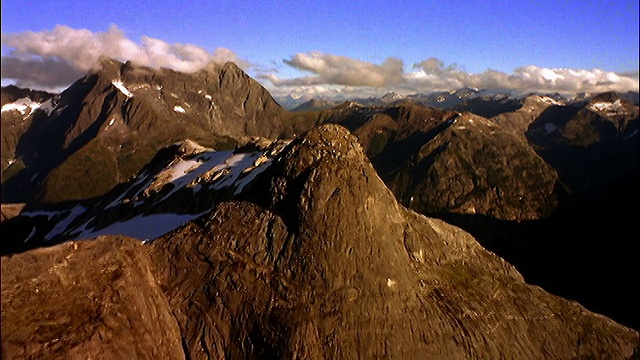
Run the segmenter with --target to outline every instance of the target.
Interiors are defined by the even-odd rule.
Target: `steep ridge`
[[[334,102],[329,101],[320,99],[316,99],[314,98],[299,105],[293,108],[291,111],[303,111],[318,110],[322,110],[329,109],[338,105]]]
[[[337,117],[328,119],[349,127],[359,137],[378,172],[402,204],[426,215],[437,217],[471,232],[484,246],[516,265],[528,280],[552,292],[578,301],[592,310],[602,313],[636,329],[640,328],[640,313],[632,300],[640,296],[638,288],[630,285],[640,280],[635,269],[635,256],[640,250],[636,241],[635,213],[628,208],[639,196],[637,152],[640,148],[637,132],[637,108],[622,100],[616,104],[619,94],[602,94],[606,98],[592,97],[590,101],[565,104],[550,96],[530,95],[523,102],[523,106],[514,112],[501,114],[489,120],[468,113],[460,114],[405,103],[385,108],[343,107]],[[535,151],[538,147],[529,143],[526,134],[528,128],[537,128],[541,141],[552,127],[544,124],[557,117],[550,116],[559,109],[577,109],[563,118],[576,132],[593,133],[593,124],[579,119],[603,117],[601,123],[618,124],[620,135],[601,137],[585,147],[571,145],[568,140],[550,144],[565,167],[558,169],[563,178]],[[590,191],[575,191],[563,177],[574,174],[584,174],[579,180],[590,184]],[[572,160],[562,157],[580,153],[586,157]],[[596,117],[592,108],[600,109]]]
[[[33,201],[35,194],[41,203],[85,199],[101,195],[139,170],[162,147],[187,138],[214,148],[228,149],[245,137],[254,136],[279,137],[285,130],[281,122],[286,113],[273,99],[266,90],[231,62],[223,65],[212,64],[193,74],[185,74],[166,69],[157,70],[128,63],[123,64],[110,59],[103,59],[101,68],[79,80],[61,94],[50,112],[36,111],[33,115],[32,123],[12,152],[25,168],[16,170],[14,176],[3,181],[2,191],[3,201]]]
[[[554,169],[535,153],[522,136],[501,128],[491,121],[476,115],[432,108],[409,102],[405,102],[394,106],[383,108],[365,108],[359,111],[351,111],[347,116],[328,118],[327,122],[337,122],[349,128],[361,141],[377,171],[402,204],[422,213],[435,215],[444,213],[467,214],[480,214],[498,219],[518,221],[541,218],[548,215],[556,206],[554,191],[558,178]]]
[[[541,156],[556,169],[562,181],[574,192],[594,191],[638,170],[640,166],[640,124],[638,107],[625,100],[618,93],[602,93],[586,102],[562,106],[554,106],[547,109],[530,125],[526,133],[527,139]]]
[[[9,219],[1,225],[2,232],[12,240],[3,242],[0,254],[5,255],[17,253],[44,246],[52,246],[65,241],[87,239],[102,235],[125,235],[146,240],[152,240],[209,211],[219,202],[240,194],[255,180],[256,176],[267,169],[276,155],[288,144],[288,140],[275,141],[256,137],[233,150],[219,151],[204,147],[190,140],[185,140],[162,149],[131,179],[115,187],[102,197],[83,202],[74,202],[45,207],[28,206],[19,209],[20,217],[11,216],[9,205],[6,206]]]
[[[30,126],[33,118],[33,114],[38,110],[47,112],[51,110],[52,103],[55,95],[47,92],[20,88],[12,85],[1,88],[0,97],[2,107],[1,112],[2,117],[1,128],[2,140],[0,150],[0,154],[2,161],[1,167],[3,180],[11,176],[21,169],[24,165],[16,156],[15,152],[17,144],[22,136]],[[14,165],[12,171],[5,171],[12,165]]]
[[[467,230],[487,248],[495,252],[516,266],[526,279],[556,294],[576,300],[590,309],[602,313],[636,329],[640,328],[640,315],[634,302],[640,295],[640,289],[628,285],[640,282],[636,266],[636,254],[640,251],[635,224],[636,213],[629,207],[640,199],[640,156],[640,138],[638,134],[638,107],[631,104],[621,94],[604,93],[585,100],[562,103],[552,98],[533,95],[526,98],[523,107],[512,113],[504,113],[490,119],[501,127],[521,136],[558,172],[557,206],[546,216],[518,223],[503,220],[480,213],[476,215],[447,213],[437,216]]]
[[[18,100],[27,98],[33,102],[38,103],[43,103],[55,96],[55,94],[44,91],[28,89],[29,88],[21,88],[14,85],[9,85],[5,87],[2,87],[2,91],[0,93],[0,106],[16,102]]]
[[[452,109],[462,112],[469,112],[482,117],[489,118],[496,116],[502,113],[515,111],[523,106],[523,99],[513,98],[505,95],[504,97],[496,96],[474,97],[463,101],[463,102],[452,107]]]
[[[517,134],[524,135],[529,127],[542,113],[544,111],[551,106],[564,105],[564,103],[550,97],[532,94],[521,100],[521,107],[513,111],[503,112],[492,117],[489,118],[505,130],[510,130]]]
[[[213,358],[439,358],[630,358],[638,344],[638,333],[525,283],[513,267],[481,247],[468,233],[438,220],[424,217],[401,206],[380,179],[355,137],[338,125],[324,125],[291,142],[245,193],[217,205],[212,212],[144,246],[127,240],[107,237],[83,243],[71,243],[2,258],[3,356],[63,357],[78,354],[94,356],[132,350],[142,358],[160,348],[175,352],[180,343],[186,359]],[[81,266],[91,267],[78,288],[71,284]],[[34,263],[54,271],[26,272],[21,269]],[[62,312],[82,308],[81,317],[59,316]],[[137,313],[118,313],[123,305]],[[123,326],[123,316],[132,320]],[[22,311],[34,311],[23,317]]]

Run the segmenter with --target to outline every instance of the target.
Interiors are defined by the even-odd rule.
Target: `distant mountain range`
[[[392,92],[386,94],[380,97],[358,98],[348,98],[342,95],[313,97],[309,96],[303,96],[295,97],[290,95],[275,97],[276,101],[285,108],[295,111],[328,109],[348,100],[364,106],[386,106],[403,101],[412,101],[427,106],[445,109],[456,109],[462,111],[470,111],[485,117],[492,117],[502,111],[482,112],[487,107],[494,106],[504,107],[504,111],[508,111],[510,105],[512,111],[519,107],[518,104],[531,95],[539,95],[563,104],[587,100],[597,94],[580,93],[570,97],[564,96],[558,93],[546,94],[531,93],[524,95],[517,95],[511,91],[486,89],[462,88],[457,90],[447,91],[437,91],[430,93],[422,93],[402,95]],[[630,92],[618,94],[624,99],[636,105],[640,102],[639,92]]]
[[[601,357],[630,358],[637,355],[640,318],[635,301],[638,297],[637,246],[633,205],[640,201],[640,141],[638,93],[585,94],[569,99],[556,94],[530,94],[518,97],[488,90],[469,89],[405,96],[391,93],[376,99],[277,99],[234,64],[212,64],[192,75],[103,59],[100,69],[88,74],[59,95],[10,87],[2,87],[2,355],[44,358],[96,354],[123,357],[134,352],[143,357],[174,353],[176,358],[232,357],[237,358],[399,357],[404,358],[494,357],[541,358]]]

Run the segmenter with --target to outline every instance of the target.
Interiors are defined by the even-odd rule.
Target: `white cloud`
[[[106,32],[96,32],[59,25],[50,31],[2,34],[2,45],[10,50],[9,55],[2,58],[1,74],[3,79],[13,79],[18,86],[51,89],[67,86],[95,67],[103,56],[153,67],[165,67],[184,72],[191,72],[199,69],[210,62],[234,62],[244,69],[253,68],[259,79],[271,84],[270,89],[275,95],[286,93],[339,93],[348,96],[375,96],[390,91],[402,93],[417,93],[455,89],[463,87],[494,88],[523,93],[535,91],[564,93],[616,91],[638,91],[639,86],[638,73],[616,73],[599,69],[548,68],[531,65],[518,68],[509,73],[489,69],[481,73],[469,73],[456,64],[446,65],[441,59],[429,58],[415,64],[407,70],[402,60],[390,56],[380,64],[347,57],[319,52],[297,53],[281,63],[307,74],[299,77],[281,78],[274,69],[259,70],[229,49],[220,47],[211,52],[194,44],[171,43],[143,35],[138,43],[130,39],[114,24]]]
[[[51,87],[68,85],[98,65],[100,57],[106,56],[123,62],[129,60],[139,65],[155,67],[165,67],[184,72],[194,72],[210,62],[220,62],[233,61],[241,67],[250,67],[249,63],[241,59],[231,50],[224,48],[219,48],[211,52],[193,44],[169,43],[162,40],[144,36],[139,43],[127,38],[123,31],[113,24],[106,32],[94,32],[84,29],[75,29],[60,24],[51,31],[34,32],[30,31],[12,34],[2,34],[2,45],[11,49],[10,55],[2,58],[2,78],[15,79],[18,85],[34,87]],[[40,71],[33,71],[34,65]]]
[[[405,71],[401,59],[389,58],[379,65],[356,59],[317,52],[299,53],[282,62],[292,67],[310,73],[310,75],[296,78],[282,79],[273,73],[262,74],[260,78],[269,81],[274,87],[275,91],[303,87],[316,92],[315,85],[345,85],[361,89],[363,93],[369,94],[377,88],[379,93],[393,91],[404,93],[416,93],[456,89],[464,87],[486,88],[510,90],[517,93],[538,92],[558,92],[568,94],[574,94],[579,92],[630,91],[638,91],[639,85],[637,74],[619,74],[599,69],[590,69],[547,68],[530,65],[514,69],[512,74],[489,69],[481,73],[469,73],[456,64],[446,66],[442,60],[435,58],[429,58],[413,65],[412,71]]]
[[[283,60],[287,65],[305,71],[310,72],[315,75],[290,79],[280,79],[271,73],[268,78],[274,85],[283,86],[301,86],[328,84],[354,86],[365,86],[380,87],[397,85],[402,83],[403,69],[404,64],[400,59],[389,57],[380,66],[372,63],[347,57],[320,53],[321,52],[312,52],[307,54],[303,53],[298,53],[288,60]]]

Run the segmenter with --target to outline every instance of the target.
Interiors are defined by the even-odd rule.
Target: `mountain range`
[[[567,99],[557,95],[531,94],[518,98],[476,88],[409,97],[392,94],[376,100],[312,101],[292,112],[280,106],[267,90],[232,63],[211,65],[190,74],[103,59],[101,65],[58,95],[6,86],[2,90],[2,272],[2,356],[45,357],[92,355],[185,358],[225,357],[332,358],[443,358],[512,357],[523,358],[630,358],[638,355],[637,271],[633,204],[638,204],[640,169],[637,95],[611,92]]]

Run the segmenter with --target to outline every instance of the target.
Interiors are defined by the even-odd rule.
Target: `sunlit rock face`
[[[519,358],[632,357],[638,333],[587,311],[577,304],[549,294],[538,287],[527,285],[512,266],[481,247],[469,234],[442,221],[422,216],[400,205],[376,173],[358,140],[340,125],[325,125],[314,129],[287,145],[243,192],[214,206],[212,210],[151,242],[114,237],[67,243],[2,258],[3,357],[117,356],[126,352],[154,358],[160,349],[173,358],[361,358],[475,358],[480,356]]]

